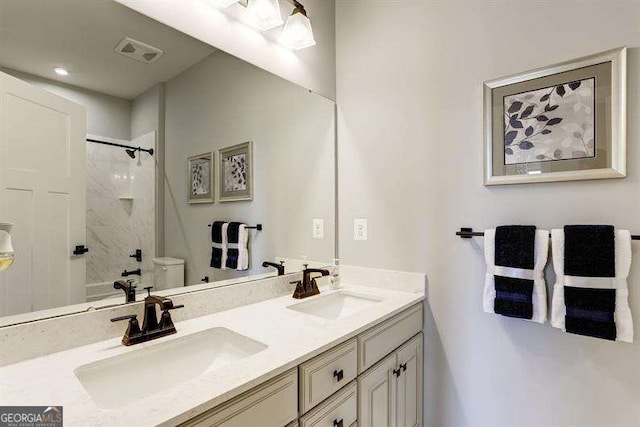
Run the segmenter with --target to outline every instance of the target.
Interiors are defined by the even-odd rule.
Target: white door
[[[395,417],[393,401],[395,396],[396,378],[393,371],[396,366],[396,354],[394,353],[370,369],[358,378],[358,425],[364,427],[390,427],[394,425]]]
[[[415,337],[404,345],[397,351],[397,367],[399,374],[396,380],[397,384],[397,392],[395,397],[396,415],[396,427],[419,427],[422,423],[422,377],[423,366],[422,362],[423,342],[423,334],[421,333]]]
[[[85,302],[85,262],[83,257],[72,255],[73,246],[85,244],[85,156],[86,112],[84,107],[61,97],[0,72],[0,220],[15,223],[12,233],[16,259],[11,268],[0,273],[0,316],[14,314]]]

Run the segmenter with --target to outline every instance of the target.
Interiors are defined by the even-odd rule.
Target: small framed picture
[[[244,143],[218,150],[218,202],[253,200],[253,173],[252,142],[250,141]]]
[[[189,186],[188,190],[189,194],[188,203],[214,203],[214,171],[213,152],[209,152],[198,155],[189,157],[188,162]]]
[[[626,47],[613,50],[487,82],[484,85],[484,185],[492,185],[613,178],[626,177]]]

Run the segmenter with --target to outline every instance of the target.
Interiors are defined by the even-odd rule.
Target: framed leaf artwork
[[[251,141],[250,141],[218,150],[218,169],[219,173],[218,186],[218,202],[242,201],[253,200],[253,145]]]
[[[188,162],[188,174],[189,178],[188,191],[188,201],[190,204],[197,203],[214,203],[214,170],[215,164],[213,161],[213,152],[205,153],[189,157]]]
[[[609,178],[621,178],[626,176],[626,47],[609,51],[487,82],[484,85],[484,185],[493,185]]]

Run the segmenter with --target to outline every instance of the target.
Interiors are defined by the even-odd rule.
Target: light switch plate
[[[354,221],[354,240],[366,241],[368,237],[368,227],[366,218],[355,218]]]
[[[314,218],[313,221],[313,238],[322,239],[324,238],[324,219],[320,218]]]

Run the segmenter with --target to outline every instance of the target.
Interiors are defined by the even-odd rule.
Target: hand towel
[[[547,316],[547,301],[546,288],[543,271],[548,258],[549,232],[545,230],[537,230],[535,226],[504,226],[486,230],[484,236],[485,248],[485,257],[487,268],[484,291],[483,308],[485,312],[523,319],[539,323],[545,323]]]
[[[235,222],[230,222],[227,231],[227,241],[228,247],[226,264],[226,268],[241,270],[247,270],[249,262],[248,246],[248,232],[246,224]]]
[[[212,249],[212,255],[210,264],[211,268],[226,269],[227,255],[228,254],[227,231],[229,224],[223,221],[215,221],[212,225],[211,229]]]
[[[633,326],[631,313],[628,302],[628,289],[627,280],[631,265],[631,236],[629,230],[615,230],[613,226],[592,226],[576,225],[552,230],[553,263],[557,278],[554,287],[552,306],[552,325],[567,332],[610,340],[633,343]]]

